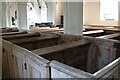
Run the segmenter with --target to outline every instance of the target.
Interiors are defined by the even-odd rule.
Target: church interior
[[[115,80],[120,78],[120,4],[119,0],[22,0],[24,1],[18,0],[0,0],[0,79],[38,79],[68,79],[97,79],[95,80],[104,79],[110,79]]]

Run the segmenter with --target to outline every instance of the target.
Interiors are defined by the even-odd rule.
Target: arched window
[[[46,2],[42,0],[41,5],[41,22],[47,22],[47,3]]]
[[[28,15],[27,13],[28,19],[28,24],[31,26],[36,24],[34,23],[40,23],[47,22],[47,3],[43,0],[37,0],[37,4],[36,2],[31,2],[27,3],[27,9],[28,7],[27,11],[28,9]],[[31,15],[32,15],[32,16],[31,17]]]
[[[118,20],[118,3],[120,0],[100,0],[100,20]]]
[[[33,26],[34,24],[34,20],[35,22],[34,17],[35,19],[34,9],[32,3],[27,3],[27,8],[28,12],[27,10],[28,14],[27,12],[28,20],[28,24],[29,26]],[[31,17],[31,15],[32,15],[32,16]]]

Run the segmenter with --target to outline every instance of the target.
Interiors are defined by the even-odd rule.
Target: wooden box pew
[[[37,32],[34,33],[23,34],[8,36],[3,36],[3,39],[5,39],[13,43],[25,48],[29,50],[32,50],[44,47],[51,46],[57,44],[56,41],[57,43],[58,38],[59,37],[53,34],[45,34]]]
[[[57,30],[55,31],[48,31],[45,33],[52,33],[63,34],[64,33],[63,30]]]
[[[49,64],[51,62],[47,60],[34,53],[31,53],[33,52],[26,50],[28,49],[23,48],[12,43],[5,40],[3,40],[3,61],[2,59],[3,63],[3,76],[7,78],[50,78],[50,68]],[[74,41],[78,41],[78,40],[82,39],[82,37],[67,35],[57,35],[57,38],[60,40],[56,41],[60,44],[66,43],[69,44]],[[43,46],[44,46],[44,44],[40,45]]]
[[[110,26],[98,25],[86,25],[88,26],[83,26],[84,29],[88,29],[91,30],[89,29],[93,30],[97,29],[96,30],[98,29],[101,30],[105,30],[107,32],[113,32],[111,33],[119,32],[120,30],[120,26]]]
[[[22,38],[18,38],[14,37],[14,38],[10,36],[11,37],[6,37],[6,39],[13,43],[25,48],[31,51],[37,49],[47,47],[61,44],[74,41],[80,40],[81,38],[77,36],[76,37],[74,36],[75,37],[68,35],[61,35],[61,36],[58,34],[48,34],[42,33],[44,34],[40,33],[40,36],[34,36],[34,35],[30,37],[31,36],[27,37],[23,36]],[[16,35],[17,37],[19,36],[17,35]]]
[[[83,32],[83,36],[87,36],[96,37],[105,35],[112,34],[112,33],[105,32],[104,30],[92,30],[94,31],[89,31]]]
[[[4,29],[0,29],[0,33],[4,33],[11,32],[16,32],[20,31],[16,28],[2,28]]]
[[[11,43],[7,41],[3,40],[3,63],[3,73],[5,77],[10,78],[51,78],[74,78],[86,78],[97,77],[97,78],[113,76],[116,77],[118,76],[116,72],[117,71],[119,71],[118,68],[119,63],[118,65],[119,58],[118,58],[120,55],[117,53],[120,53],[119,47],[120,42],[116,41],[106,40],[102,39],[98,40],[94,38],[90,38],[77,36],[61,35],[58,35],[61,37],[62,41],[60,39],[60,44],[58,45],[53,46],[39,49],[32,52],[28,50]],[[51,61],[53,60],[57,60],[57,63],[60,63],[56,65],[56,61]],[[105,70],[105,73],[102,72]],[[49,63],[51,63],[50,65],[49,67]],[[117,65],[117,69],[116,71],[116,67]],[[97,71],[99,70],[101,70],[101,71]],[[96,56],[97,54],[97,58]]]
[[[108,39],[119,40],[120,42],[120,33],[113,33],[115,34],[111,34],[102,36],[96,37],[99,38],[103,38]]]
[[[4,33],[0,33],[0,36],[8,36],[21,34],[27,34],[29,32],[25,31],[21,31],[23,32],[12,32]]]
[[[6,78],[22,78],[20,79],[25,78],[50,78],[50,74],[49,65],[50,62],[47,60],[33,53],[26,49],[16,45],[8,41],[4,40],[2,40],[3,53],[2,57],[3,55],[2,62],[2,73],[3,71],[2,75],[3,79]]]
[[[119,40],[120,42],[120,34],[119,36],[111,38],[109,39]]]
[[[92,31],[97,30],[101,30],[99,29],[84,29],[83,32]]]
[[[29,31],[34,32],[39,32],[52,33],[63,33],[63,29],[60,29],[57,27],[52,28],[48,27],[37,27],[33,28]]]
[[[119,71],[120,71],[118,67],[120,66],[119,59],[120,61],[120,42],[116,41],[107,40],[101,39],[102,40],[97,39],[93,38],[95,39],[88,39],[91,41],[85,40],[85,39],[74,42],[58,45],[50,47],[40,49],[32,51],[34,53],[35,53],[52,62],[50,62],[51,72],[51,78],[88,78],[117,78],[120,76]]]
[[[38,32],[33,32],[35,33],[31,32],[30,33],[24,34],[11,35],[10,36],[8,35],[3,36],[3,39],[10,40],[19,39],[27,37],[33,37],[40,36],[40,33]]]
[[[62,31],[55,31],[53,32],[47,32],[50,33],[60,34],[64,34],[64,32]]]

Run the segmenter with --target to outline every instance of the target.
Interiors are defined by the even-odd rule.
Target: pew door
[[[25,61],[25,57],[24,52],[18,49],[14,49],[12,57],[13,57],[14,69],[14,74],[15,72],[14,78],[26,78],[26,74],[25,65],[24,66],[26,59]]]
[[[48,71],[49,73],[48,68],[45,67],[33,59],[29,57],[26,57],[26,66],[27,74],[27,78],[48,78],[49,76],[49,74]]]
[[[3,49],[2,47],[3,51],[2,49],[3,55],[2,62],[3,62],[2,66],[3,72],[3,77],[8,78],[13,78],[14,76],[14,68],[13,63],[14,65],[12,55],[13,51],[11,46],[5,43],[3,43]]]

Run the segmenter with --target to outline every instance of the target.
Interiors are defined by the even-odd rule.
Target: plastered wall
[[[56,13],[55,22],[56,24],[60,24],[60,20],[61,22],[60,17],[62,15],[63,15],[64,3],[62,2],[57,2],[56,5]],[[59,1],[60,0],[58,0],[58,1]]]
[[[101,21],[100,18],[100,2],[87,2],[85,3],[84,4],[84,24],[87,25],[118,25],[118,21]]]

